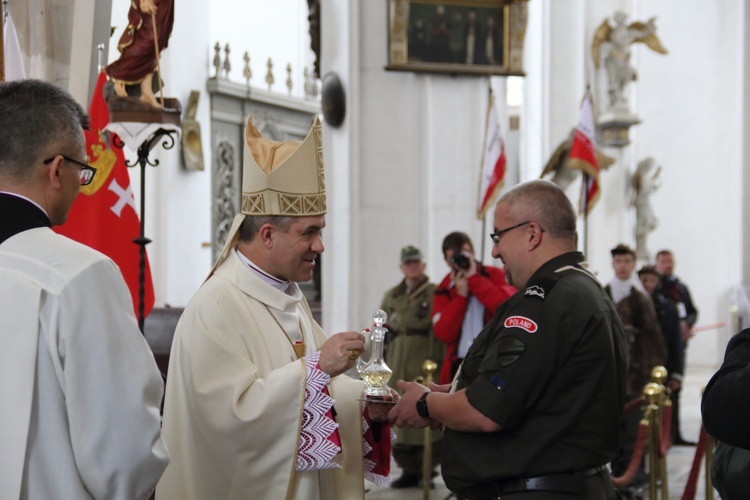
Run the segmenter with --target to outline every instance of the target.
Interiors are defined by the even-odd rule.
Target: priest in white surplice
[[[359,332],[343,332],[328,337],[315,321],[297,283],[311,280],[316,258],[323,250],[321,237],[326,211],[321,128],[318,119],[303,143],[264,140],[249,117],[246,129],[243,177],[242,213],[235,218],[223,251],[210,276],[188,304],[176,330],[170,358],[163,430],[173,458],[157,488],[158,500],[225,499],[263,499],[346,500],[364,498],[364,477],[383,484],[389,473],[391,432],[387,421],[387,405],[364,405],[359,402],[364,384],[343,374],[352,365],[364,347],[364,338]]]
[[[137,326],[130,294],[116,265],[104,255],[51,231],[50,226],[63,223],[81,185],[90,183],[96,170],[85,165],[86,153],[83,130],[89,119],[71,96],[52,84],[32,79],[0,84],[0,315],[0,499],[147,499],[170,458],[160,435],[159,407],[164,387],[152,354]]]

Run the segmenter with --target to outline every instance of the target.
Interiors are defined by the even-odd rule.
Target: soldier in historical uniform
[[[382,300],[381,308],[388,314],[389,320],[387,325],[392,336],[386,355],[386,363],[394,371],[389,383],[395,388],[399,379],[411,381],[423,374],[422,365],[425,360],[429,359],[438,363],[442,360],[445,346],[434,338],[430,314],[435,286],[424,273],[425,265],[421,251],[410,244],[401,250],[400,261],[400,269],[405,277],[399,284],[386,292]],[[419,487],[422,469],[424,434],[422,430],[404,429],[399,432],[393,448],[393,456],[403,471],[403,476],[392,483],[393,488]],[[433,468],[439,464],[441,437],[440,432],[433,432],[432,459]]]
[[[644,385],[649,382],[653,368],[666,363],[666,348],[664,339],[653,303],[635,274],[636,251],[622,243],[611,250],[613,268],[616,276],[606,285],[605,289],[615,305],[629,340],[630,353],[628,371],[627,397],[628,401],[638,398],[642,393]],[[629,465],[635,448],[639,425],[643,412],[637,409],[623,415],[621,444],[618,454],[612,462],[612,471],[615,476],[624,475]],[[636,490],[646,486],[647,476],[642,462],[629,487]]]

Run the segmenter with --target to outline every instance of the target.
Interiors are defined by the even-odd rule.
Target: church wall
[[[604,150],[617,161],[602,177],[602,198],[581,230],[581,249],[586,245],[593,269],[605,283],[612,278],[609,249],[621,241],[634,245],[635,212],[631,205],[631,179],[638,161],[652,154],[663,167],[663,186],[651,198],[661,225],[648,238],[652,254],[661,247],[672,247],[678,260],[677,273],[690,285],[701,313],[699,324],[706,325],[728,320],[729,293],[741,274],[741,113],[741,59],[742,7],[739,3],[709,4],[665,2],[653,5],[634,2],[531,1],[527,42],[527,73],[522,111],[521,178],[537,178],[550,153],[579,119],[578,107],[586,84],[590,82],[598,105],[606,105],[603,75],[594,75],[589,49],[597,26],[621,7],[629,11],[631,21],[657,16],[658,35],[671,54],[661,56],[640,45],[633,47],[633,61],[642,76],[628,88],[631,109],[644,121],[631,129],[631,146]],[[385,72],[387,30],[386,5],[378,3],[360,4],[360,62],[349,59],[349,64],[361,66],[359,87],[359,138],[350,146],[361,150],[353,166],[359,179],[350,179],[352,209],[349,220],[362,238],[353,244],[350,267],[362,292],[350,302],[350,324],[359,324],[379,302],[382,292],[399,280],[397,250],[408,242],[422,247],[428,259],[428,272],[436,282],[447,272],[439,248],[442,237],[453,228],[467,231],[479,247],[482,228],[473,216],[486,100],[486,79]],[[719,361],[727,328],[701,333],[692,343],[690,362],[712,364]],[[713,158],[721,174],[711,176],[705,163],[693,158]],[[579,185],[567,192],[575,206],[579,200]],[[731,233],[717,240],[717,221]],[[695,42],[695,32],[706,32],[705,41]],[[335,212],[328,222],[339,230]],[[696,203],[709,195],[711,203]]]
[[[691,287],[701,313],[700,325],[728,320],[730,290],[743,276],[742,242],[747,240],[743,223],[743,69],[747,66],[742,46],[745,12],[741,2],[714,3],[665,1],[658,3],[568,0],[530,0],[519,149],[520,165],[508,164],[523,181],[537,177],[551,152],[579,119],[579,105],[586,83],[591,83],[597,105],[602,104],[602,76],[595,77],[589,53],[593,34],[603,19],[624,7],[634,21],[657,15],[658,35],[670,53],[664,57],[640,45],[633,48],[633,60],[641,77],[628,88],[631,109],[644,121],[631,129],[631,146],[620,149],[604,150],[618,162],[602,175],[602,198],[580,230],[593,269],[605,283],[612,278],[609,249],[619,242],[634,243],[630,180],[637,162],[651,154],[662,167],[662,186],[651,199],[660,224],[647,241],[652,252],[667,246],[676,252],[678,273]],[[415,244],[425,252],[430,277],[437,282],[447,271],[439,246],[444,235],[457,228],[469,233],[479,251],[485,229],[475,216],[479,168],[487,100],[487,79],[387,71],[387,2],[323,1],[322,73],[335,70],[345,87],[347,116],[341,128],[324,127],[329,213],[324,233],[323,322],[328,331],[365,327],[385,291],[400,279],[398,252],[403,245]],[[271,22],[282,14],[269,15],[253,4],[235,8],[241,15],[227,16],[231,2],[220,5],[180,4],[172,42],[163,60],[169,93],[185,101],[191,88],[204,90],[199,108],[207,169],[210,163],[208,105],[205,85],[216,40],[233,44],[232,80],[241,81],[241,53],[249,49],[253,62],[253,83],[259,86],[266,67],[257,68],[254,47],[285,45],[289,60],[310,61],[306,28],[306,1],[287,5],[295,34],[287,35]],[[154,240],[149,249],[155,271],[158,302],[184,306],[210,266],[210,250],[202,246],[210,237],[210,180],[208,172],[192,173],[180,169],[177,150],[158,153],[163,165],[149,171],[147,233]],[[689,362],[712,364],[719,361],[728,329],[701,333],[692,343]],[[506,117],[503,79],[493,78],[500,115]],[[265,32],[250,25],[258,19],[275,28]],[[574,205],[578,205],[579,185],[567,191]],[[113,17],[127,11],[114,5]],[[277,91],[283,79],[275,68]]]
[[[670,248],[676,253],[676,274],[687,282],[700,313],[698,325],[709,325],[729,320],[730,297],[733,288],[740,283],[742,272],[741,247],[742,153],[742,55],[743,7],[741,2],[669,2],[643,2],[631,15],[631,20],[646,20],[656,15],[659,37],[670,53],[662,56],[642,46],[632,49],[640,79],[630,86],[632,108],[644,123],[631,128],[632,145],[625,152],[628,160],[614,165],[607,177],[619,176],[621,184],[614,183],[603,195],[606,211],[626,211],[625,232],[615,233],[604,231],[591,253],[592,261],[605,279],[611,276],[608,249],[617,244],[616,237],[633,244],[634,210],[628,206],[633,192],[629,184],[638,162],[652,155],[662,167],[662,187],[652,195],[652,204],[660,224],[647,240],[653,257],[660,248]],[[731,333],[729,327],[700,333],[690,344],[688,363],[713,364],[722,358],[726,339]],[[592,220],[597,217],[602,227],[610,222],[596,207]],[[607,195],[619,189],[616,198]]]

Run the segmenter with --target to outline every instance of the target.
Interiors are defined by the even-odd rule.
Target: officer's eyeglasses
[[[85,163],[76,160],[71,158],[64,155],[59,155],[66,161],[73,163],[78,166],[79,170],[79,178],[81,186],[85,186],[91,183],[93,179],[96,172],[96,169]],[[50,158],[43,161],[44,164],[48,164],[52,162],[57,156]]]
[[[498,244],[502,236],[506,233],[514,229],[530,224],[533,221],[526,221],[521,223],[520,223],[511,227],[501,230],[495,230],[494,232],[490,233],[490,237],[494,244]]]

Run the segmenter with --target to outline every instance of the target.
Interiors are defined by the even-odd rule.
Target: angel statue
[[[568,136],[561,142],[552,154],[547,162],[541,175],[542,178],[552,173],[551,181],[559,186],[562,190],[566,190],[569,185],[579,176],[580,170],[569,166],[567,161],[575,131],[574,128]],[[597,149],[597,160],[600,170],[606,170],[615,162],[614,158],[608,156]]]
[[[651,261],[651,256],[646,243],[646,239],[649,233],[653,231],[658,225],[658,220],[655,215],[650,200],[651,196],[661,185],[659,175],[661,171],[661,167],[654,168],[656,163],[653,158],[649,157],[639,163],[635,174],[633,177],[633,187],[634,193],[633,204],[636,210],[636,225],[635,229],[636,251],[638,260]]]
[[[637,70],[630,64],[631,50],[631,44],[638,42],[645,43],[649,48],[661,54],[667,54],[666,50],[656,35],[655,18],[651,18],[647,23],[635,22],[627,25],[627,16],[623,11],[618,11],[613,15],[614,27],[605,19],[595,33],[592,48],[592,54],[595,66],[598,70],[600,63],[600,53],[602,46],[606,41],[609,50],[604,58],[604,64],[608,77],[609,111],[616,117],[632,117],[625,96],[625,88],[632,81],[637,80]]]

